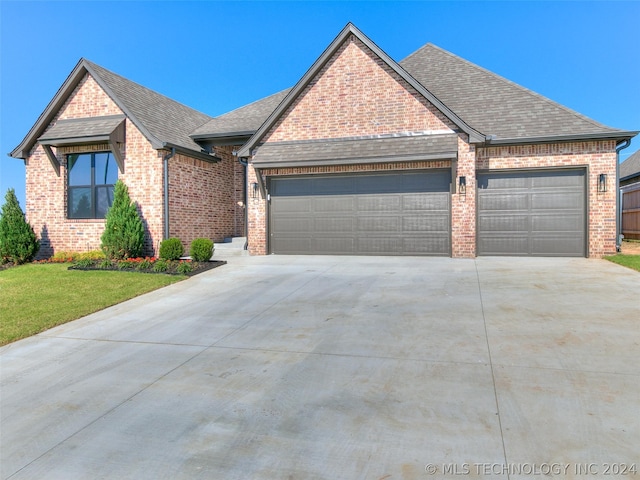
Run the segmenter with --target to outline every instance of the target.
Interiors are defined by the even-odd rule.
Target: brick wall
[[[596,258],[615,253],[616,235],[616,190],[615,186],[616,164],[615,141],[607,140],[603,141],[583,142],[478,148],[477,169],[529,169],[539,167],[587,167],[588,196],[588,256]],[[602,173],[608,174],[608,192],[601,193],[597,191],[598,177]]]
[[[171,235],[180,237],[186,248],[195,236],[209,237],[218,242],[225,236],[243,235],[244,210],[242,205],[244,176],[243,167],[231,156],[231,147],[225,147],[218,152],[223,159],[219,164],[213,165],[180,155],[170,161],[170,183],[173,195],[170,202],[171,222]],[[26,162],[26,216],[42,242],[38,258],[45,258],[58,251],[84,251],[100,249],[100,237],[104,230],[104,219],[67,219],[66,190],[67,184],[66,153],[104,151],[110,148],[106,145],[97,145],[54,148],[54,152],[62,164],[58,178],[41,145],[35,145]],[[128,118],[126,124],[126,141],[122,151],[124,158],[124,173],[119,171],[119,177],[128,187],[130,196],[138,205],[145,227],[145,254],[157,254],[164,230],[164,207],[163,156],[166,152],[156,150]],[[121,110],[90,76],[86,75],[57,114],[52,124],[59,119],[81,118],[121,114]]]
[[[473,258],[476,254],[476,198],[475,194],[476,184],[475,174],[476,158],[476,147],[467,143],[468,136],[460,133],[458,141],[458,159],[456,177],[451,180],[456,183],[456,194],[452,195],[451,202],[451,224],[452,258]],[[458,186],[461,175],[466,178],[466,194],[460,193]]]
[[[169,160],[169,201],[170,237],[180,237],[187,253],[193,239],[200,237],[209,238],[217,243],[222,242],[225,237],[242,236],[244,229],[243,192],[244,175],[243,168],[232,154],[232,147],[218,147],[215,154],[223,160],[217,163],[206,162],[179,154]]]
[[[455,128],[444,115],[420,95],[362,43],[353,36],[336,53],[298,97],[264,138],[265,142],[318,139],[387,134],[402,132],[449,131]]]

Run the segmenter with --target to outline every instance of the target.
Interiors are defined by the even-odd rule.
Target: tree
[[[39,249],[39,242],[30,224],[28,223],[16,197],[14,189],[10,188],[5,197],[5,203],[2,207],[0,215],[0,263],[12,262],[18,264],[22,264],[31,261],[35,256]]]
[[[106,215],[105,229],[101,239],[101,248],[107,257],[115,260],[138,257],[142,255],[144,246],[144,226],[137,209],[137,205],[130,199],[127,186],[119,179],[114,186],[114,200]]]

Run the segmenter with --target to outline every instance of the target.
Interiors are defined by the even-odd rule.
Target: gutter
[[[619,185],[620,180],[619,177],[619,155],[620,151],[630,146],[631,140],[628,138],[622,141],[616,148],[616,178],[615,182],[616,194],[616,251],[620,253],[623,235],[622,234],[622,203],[623,195]]]
[[[547,136],[497,139],[491,135],[487,135],[484,146],[492,146],[509,145],[526,144],[547,143],[566,142],[610,139],[623,140],[627,140],[637,135],[640,131],[617,131],[613,132],[607,132],[588,134]]]
[[[163,240],[169,239],[169,173],[168,175],[169,159],[174,157],[176,153],[176,148],[172,146],[169,153],[163,156],[163,165],[164,201],[164,219]]]

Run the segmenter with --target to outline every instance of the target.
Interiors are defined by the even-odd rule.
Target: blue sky
[[[6,155],[18,145],[82,56],[127,78],[210,115],[217,115],[294,85],[346,24],[351,21],[397,62],[428,41],[611,127],[640,131],[640,36],[637,31],[640,9],[639,1],[487,2],[408,1],[392,2],[321,2],[113,1],[45,2],[0,0],[0,204],[8,188],[14,188],[24,210],[24,163]],[[640,148],[640,138],[621,154],[621,161]]]

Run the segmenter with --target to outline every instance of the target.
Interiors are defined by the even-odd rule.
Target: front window
[[[118,170],[116,160],[111,152],[99,152],[95,153],[69,154],[67,158],[68,172],[68,217],[76,219],[97,218],[105,218],[107,211],[113,202],[114,186],[118,177]]]

